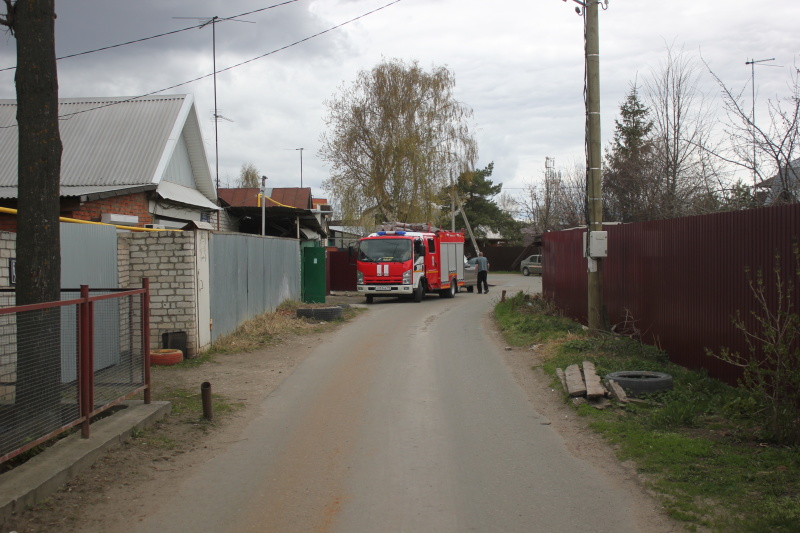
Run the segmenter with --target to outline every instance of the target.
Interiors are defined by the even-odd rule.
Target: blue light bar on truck
[[[406,234],[406,231],[380,231],[376,232],[377,236],[396,235],[402,236]]]

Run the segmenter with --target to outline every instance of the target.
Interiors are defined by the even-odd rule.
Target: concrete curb
[[[129,401],[121,404],[126,408],[93,424],[90,439],[82,439],[79,433],[75,433],[61,440],[24,464],[0,476],[1,491],[0,496],[0,526],[13,514],[21,512],[43,501],[72,478],[92,465],[112,447],[130,439],[133,430],[150,426],[170,412],[172,405],[168,402],[154,402],[145,405],[142,401]]]

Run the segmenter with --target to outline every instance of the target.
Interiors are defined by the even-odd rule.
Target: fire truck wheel
[[[366,298],[366,303],[368,304],[372,304],[374,300],[374,297],[370,295],[367,295]]]
[[[420,282],[417,288],[415,289],[414,294],[414,301],[418,303],[420,303],[423,299],[425,291],[424,286],[424,280],[420,280]]]
[[[439,290],[439,296],[442,298],[450,298],[454,297],[457,290],[457,284],[451,279],[449,288]]]
[[[457,293],[458,291],[458,287],[456,278],[452,278],[451,281],[450,285],[450,289],[448,295],[449,298],[453,298]]]

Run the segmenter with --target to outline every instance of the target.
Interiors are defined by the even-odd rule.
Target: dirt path
[[[265,398],[297,367],[313,349],[335,332],[296,337],[279,346],[245,354],[214,356],[217,362],[187,369],[156,368],[154,374],[154,387],[181,387],[193,392],[205,381],[211,382],[214,394],[223,394],[232,403],[241,403],[244,407],[211,426],[183,421],[174,415],[154,429],[120,447],[54,495],[48,503],[21,515],[5,525],[2,531],[31,532],[121,532],[129,530],[132,522],[142,520],[164,495],[174,491],[193,467],[223,452],[228,445],[236,441]],[[627,485],[638,507],[649,515],[654,531],[682,531],[659,511],[656,502],[646,494],[633,468],[619,463],[610,447],[588,430],[583,422],[561,400],[561,393],[550,389],[548,377],[530,368],[538,362],[536,352],[516,349],[505,352],[507,362],[537,411],[546,416],[578,457],[597,465],[617,483]],[[349,303],[361,303],[362,299],[339,297]],[[495,332],[495,340],[502,346],[502,338]],[[494,332],[488,317],[485,324]]]

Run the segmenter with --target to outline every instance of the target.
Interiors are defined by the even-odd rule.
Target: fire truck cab
[[[442,297],[453,298],[464,283],[464,234],[440,230],[435,232],[393,231],[379,231],[359,240],[357,263],[357,292],[366,297],[367,303],[372,303],[375,297],[413,297],[416,302],[421,302],[426,294],[436,292]]]

